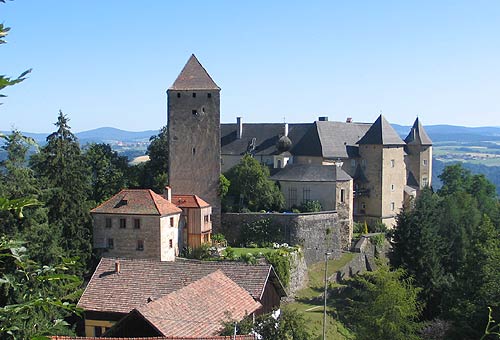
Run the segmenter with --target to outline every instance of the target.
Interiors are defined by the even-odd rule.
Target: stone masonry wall
[[[328,211],[330,212],[306,213],[297,214],[289,213],[223,213],[220,228],[215,228],[213,232],[219,232],[224,234],[230,245],[238,244],[240,237],[240,233],[245,224],[264,219],[270,219],[275,223],[281,226],[284,233],[283,238],[291,245],[300,245],[303,249],[305,261],[308,265],[322,260],[326,251],[333,253],[335,257],[340,257],[341,253],[340,250],[347,250],[351,241],[351,235],[349,219],[340,219],[336,211]]]

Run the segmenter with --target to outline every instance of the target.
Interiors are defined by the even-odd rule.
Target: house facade
[[[182,212],[179,224],[179,244],[187,246],[193,249],[200,247],[204,243],[211,243],[212,223],[212,207],[202,199],[196,195],[172,195],[172,203],[174,204],[182,210]]]
[[[134,258],[139,259],[154,259],[164,261],[174,261],[179,252],[179,221],[181,217],[182,210],[168,200],[150,190],[142,189],[124,189],[91,211],[93,222],[93,246],[101,256]]]

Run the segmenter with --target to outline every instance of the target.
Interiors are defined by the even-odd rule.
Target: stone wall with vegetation
[[[351,242],[352,232],[348,220],[340,219],[336,211],[330,211],[328,212],[306,213],[294,214],[296,213],[226,213],[222,215],[222,220],[221,227],[216,229],[215,232],[219,232],[225,235],[230,245],[245,245],[245,240],[241,237],[248,234],[248,228],[252,227],[258,221],[267,221],[269,228],[273,228],[273,233],[270,233],[268,242],[285,242],[291,245],[299,245],[303,250],[306,263],[309,264],[323,260],[325,251],[334,252],[334,256],[340,257],[340,250],[347,250]]]

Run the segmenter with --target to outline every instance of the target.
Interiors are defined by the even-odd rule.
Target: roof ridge
[[[172,90],[220,90],[220,88],[214,81],[206,70],[193,53],[189,58],[185,65],[172,85],[169,89]]]
[[[92,212],[97,209],[101,207],[111,199],[123,192],[123,191],[127,189],[121,189],[119,192],[112,196],[108,199],[104,201],[97,206],[90,210],[92,211],[89,212]]]

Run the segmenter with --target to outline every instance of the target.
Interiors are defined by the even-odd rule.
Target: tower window
[[[192,114],[194,115],[198,115],[198,111],[196,110],[192,110]]]
[[[169,239],[169,248],[173,248],[173,240],[171,239]]]
[[[180,98],[181,97],[181,93],[179,91],[177,94],[177,98]]]
[[[423,166],[427,166],[427,159],[424,159],[423,162]]]
[[[395,187],[395,185],[393,184],[391,184],[391,191],[394,191]]]
[[[127,219],[123,218],[121,219],[120,220],[120,228],[125,229],[126,227],[126,220]]]
[[[390,207],[391,207],[391,211],[394,211],[395,209],[395,202],[391,202]]]
[[[422,185],[425,187],[429,185],[429,182],[427,177],[423,177],[422,180]]]
[[[340,202],[343,203],[345,202],[345,189],[341,189],[340,192]]]
[[[143,251],[144,249],[144,241],[142,240],[137,240],[137,245],[136,250],[139,251]]]
[[[393,158],[390,162],[391,166],[391,168],[394,168],[395,166],[395,161]]]
[[[211,93],[207,93],[207,98],[211,98]]]
[[[196,98],[196,93],[192,93],[192,97],[195,98]]]
[[[196,148],[194,146],[192,149],[192,153],[194,156],[196,152]]]

